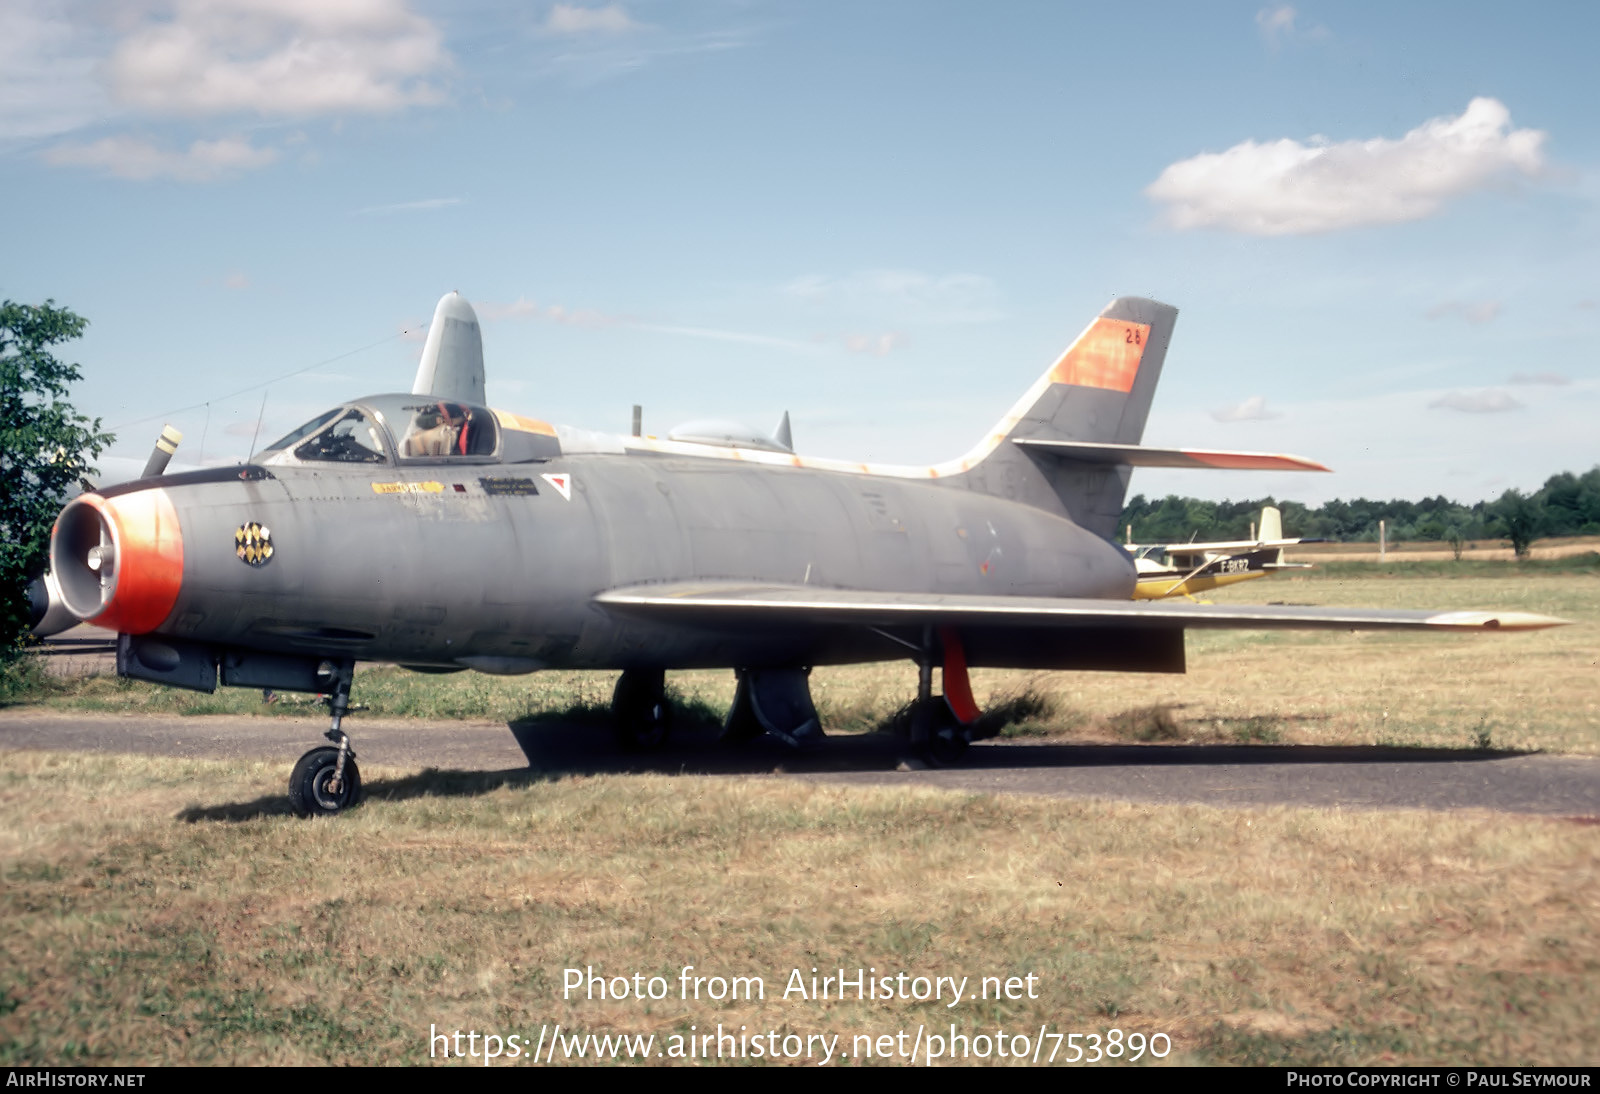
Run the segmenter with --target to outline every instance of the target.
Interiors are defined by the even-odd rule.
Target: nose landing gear
[[[325,735],[336,747],[321,746],[305,753],[295,765],[289,781],[289,800],[294,812],[303,817],[333,815],[359,804],[361,792],[360,774],[348,736],[341,728],[342,719],[349,709],[349,696],[353,674],[353,662],[346,660],[333,663],[332,681],[333,687],[329,695],[331,726]]]

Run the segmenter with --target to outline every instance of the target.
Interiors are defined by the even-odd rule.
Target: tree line
[[[1467,540],[1505,538],[1523,555],[1536,537],[1568,535],[1600,535],[1600,470],[1599,466],[1581,474],[1564,472],[1551,476],[1539,490],[1526,494],[1514,489],[1505,491],[1498,499],[1467,505],[1439,496],[1414,501],[1334,500],[1316,508],[1270,497],[1252,500],[1216,502],[1173,496],[1153,500],[1137,494],[1124,507],[1120,528],[1132,527],[1133,543],[1149,543],[1246,539],[1263,505],[1277,505],[1282,512],[1285,535],[1346,541],[1377,541],[1380,520],[1385,521],[1388,540],[1427,540],[1457,543]]]

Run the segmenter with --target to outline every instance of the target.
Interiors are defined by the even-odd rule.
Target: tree
[[[1517,558],[1522,559],[1529,557],[1532,542],[1541,532],[1543,513],[1536,500],[1514,489],[1509,489],[1489,507],[1505,536],[1509,540]]]
[[[26,584],[46,567],[50,529],[72,486],[95,470],[90,464],[115,438],[100,430],[100,420],[79,415],[66,399],[69,384],[82,379],[77,365],[58,361],[49,348],[79,337],[88,321],[48,300],[40,306],[0,302],[0,665],[14,657],[29,620]]]

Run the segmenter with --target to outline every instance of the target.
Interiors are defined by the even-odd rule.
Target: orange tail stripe
[[[1052,382],[1128,392],[1132,389],[1150,331],[1150,325],[1100,317],[1096,320],[1051,369]]]

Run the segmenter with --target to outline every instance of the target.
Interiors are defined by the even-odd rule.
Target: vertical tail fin
[[[485,402],[485,376],[480,324],[472,307],[458,292],[451,292],[442,297],[438,303],[428,333],[412,390],[414,394],[432,395],[450,401],[480,405]]]
[[[964,462],[967,469],[951,480],[957,485],[1064,513],[1080,525],[1108,539],[1114,536],[1132,468],[1123,464],[1075,459],[1026,442],[1074,442],[1097,445],[1139,445],[1176,319],[1178,309],[1152,300],[1131,297],[1115,299],[1049,368]]]
[[[1257,537],[1259,542],[1268,542],[1285,538],[1283,533],[1281,512],[1276,506],[1264,506],[1260,515],[1260,527]]]

